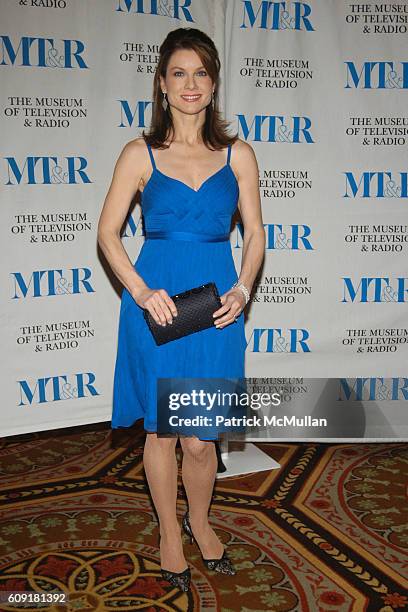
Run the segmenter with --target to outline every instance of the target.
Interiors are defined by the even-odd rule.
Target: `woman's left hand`
[[[239,288],[235,287],[227,291],[227,292],[220,296],[222,307],[215,311],[213,315],[215,322],[215,326],[220,329],[236,321],[234,320],[240,315],[246,304],[244,294]]]

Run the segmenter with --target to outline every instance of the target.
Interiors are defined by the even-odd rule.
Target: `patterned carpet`
[[[387,611],[408,609],[407,587],[408,511],[407,498],[408,448],[406,444],[361,444],[277,443],[257,445],[281,464],[281,469],[217,481],[211,509],[211,521],[239,572],[234,578],[206,571],[195,546],[185,541],[185,555],[192,568],[192,595],[182,593],[160,578],[157,522],[146,486],[142,463],[143,433],[138,429],[111,432],[107,423],[0,439],[1,514],[0,519],[0,590],[63,591],[70,593],[68,606],[44,604],[36,610],[74,611],[137,610],[150,611],[194,610],[230,612]],[[180,479],[178,514],[180,519],[187,506]],[[1,604],[1,610],[25,609]]]

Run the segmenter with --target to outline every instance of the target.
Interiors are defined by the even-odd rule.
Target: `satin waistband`
[[[229,233],[227,234],[204,234],[195,232],[177,231],[150,231],[145,233],[145,239],[158,239],[181,240],[189,241],[210,242],[214,242],[227,241],[230,237]]]

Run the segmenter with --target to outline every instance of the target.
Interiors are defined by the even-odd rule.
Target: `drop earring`
[[[166,94],[164,91],[163,94],[162,106],[165,112],[167,110],[168,106],[168,100],[166,98]]]

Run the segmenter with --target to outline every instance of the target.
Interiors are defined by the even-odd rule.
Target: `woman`
[[[158,377],[244,377],[245,340],[243,311],[264,255],[265,242],[258,183],[258,167],[252,146],[226,133],[227,123],[220,118],[217,108],[220,64],[216,48],[209,37],[197,29],[181,28],[170,32],[160,48],[160,56],[154,79],[153,112],[150,133],[127,143],[119,156],[98,225],[98,242],[115,274],[123,284],[114,382],[112,427],[127,427],[143,416],[146,435],[143,458],[145,471],[160,526],[160,552],[162,576],[186,592],[190,583],[190,569],[184,558],[180,527],[176,514],[177,482],[176,437],[158,437],[156,383]],[[235,571],[221,542],[208,522],[208,514],[217,467],[215,446],[210,439],[179,436],[183,452],[182,477],[190,508],[183,518],[183,528],[198,545],[207,568],[232,575]],[[177,311],[171,295],[214,280],[221,295],[221,306],[214,314],[215,326],[159,346],[155,343],[143,317],[143,309],[147,309],[158,324],[170,324]],[[146,227],[145,241],[133,266],[121,243],[120,232],[132,199],[139,189],[142,194],[142,211]],[[239,280],[235,269],[229,238],[231,218],[238,205],[244,227],[243,256]]]

